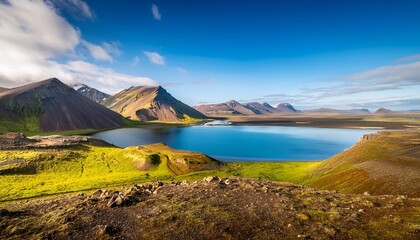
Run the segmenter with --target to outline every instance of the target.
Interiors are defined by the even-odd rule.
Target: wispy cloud
[[[180,73],[184,75],[188,75],[188,71],[183,68],[179,67],[175,68],[175,70],[176,70]]]
[[[165,65],[165,58],[161,55],[159,53],[155,52],[143,51],[144,54],[148,59],[151,63],[158,65]]]
[[[107,51],[102,47],[98,45],[90,43],[84,40],[81,41],[81,42],[83,46],[85,46],[89,51],[92,57],[97,60],[102,60],[112,62],[113,59]]]
[[[420,61],[418,62],[408,63],[389,66],[385,66],[370,70],[352,74],[345,78],[340,80],[341,83],[333,86],[325,87],[315,87],[303,88],[302,92],[306,94],[310,93],[315,94],[317,99],[339,96],[356,94],[364,92],[375,92],[400,89],[411,86],[420,86]]]
[[[111,55],[117,56],[121,56],[123,53],[119,48],[121,44],[119,42],[115,41],[110,41],[112,42],[104,42],[102,43],[102,47]]]
[[[403,104],[417,104],[416,108],[420,108],[418,97],[409,97],[405,94],[405,98],[397,97],[391,95],[384,99],[379,99],[380,94],[385,91],[406,92],[407,89],[420,88],[420,61],[415,62],[405,63],[379,67],[374,69],[354,73],[342,78],[338,78],[328,82],[336,84],[328,86],[309,86],[301,88],[295,95],[282,93],[265,95],[258,98],[242,100],[240,102],[248,102],[252,101],[267,102],[274,105],[283,102],[289,102],[306,108],[323,107],[364,107],[373,108],[386,106],[405,109],[409,107]],[[416,56],[412,56],[411,59],[416,59]]]
[[[60,7],[60,9],[65,9],[63,10],[67,11],[75,17],[78,18],[94,19],[94,15],[88,5],[84,1],[80,0],[54,0],[54,4]]]
[[[135,56],[132,61],[131,64],[131,66],[137,66],[140,62],[141,61],[139,57],[137,56]]]
[[[397,63],[409,62],[416,61],[420,61],[420,54],[416,54],[418,55],[407,56],[396,60]]]
[[[205,79],[201,79],[193,81],[194,84],[211,84],[217,82],[217,80],[213,78],[203,78]]]
[[[158,6],[154,4],[152,4],[152,8],[151,8],[154,19],[159,20],[161,20],[161,14],[160,14]]]
[[[0,44],[1,48],[0,61],[0,86],[12,87],[26,83],[33,82],[52,77],[57,77],[69,84],[88,81],[98,83],[103,85],[123,88],[124,84],[147,85],[156,85],[156,82],[149,78],[129,75],[116,72],[108,68],[103,68],[94,64],[86,62],[85,57],[78,54],[80,48],[86,48],[94,59],[112,61],[112,55],[117,54],[117,45],[113,43],[104,43],[100,46],[89,42],[81,38],[80,30],[76,29],[57,13],[57,9],[49,1],[37,0],[9,0],[8,2],[0,1]]]

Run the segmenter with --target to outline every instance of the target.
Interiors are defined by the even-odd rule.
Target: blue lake
[[[152,143],[163,142],[172,148],[202,152],[217,159],[227,161],[285,161],[308,160],[322,160],[332,156],[342,151],[356,143],[363,134],[375,132],[374,130],[337,129],[321,128],[295,127],[270,126],[193,126],[176,128],[156,129],[125,128],[96,133],[92,135],[118,146],[123,147],[150,144]]]

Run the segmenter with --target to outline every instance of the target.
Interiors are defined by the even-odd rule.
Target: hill
[[[315,168],[312,172],[313,176],[309,183],[312,186],[324,189],[331,189],[338,190],[349,193],[359,193],[368,192],[372,194],[395,194],[406,195],[414,197],[420,197],[420,131],[388,131],[365,135],[359,142],[352,147],[324,161]]]
[[[280,103],[282,104],[278,104],[275,108],[279,110],[279,112],[290,113],[296,113],[301,111],[296,110],[291,104],[287,103]]]
[[[389,109],[384,108],[380,108],[374,113],[377,114],[384,114],[393,113],[393,111]]]
[[[193,120],[206,118],[206,116],[191,107],[176,99],[163,88],[161,87],[138,86],[136,87],[131,87],[120,92],[106,99],[102,104],[112,110],[126,117],[128,117],[134,120],[149,121],[176,122],[188,122]]]
[[[244,116],[267,115],[285,113],[297,113],[301,111],[295,110],[293,106],[287,103],[280,104],[275,108],[270,105],[271,104],[266,103],[260,104],[262,103],[254,102],[246,103],[242,104],[234,100],[229,101],[224,103],[214,104],[206,104],[193,107],[204,114],[208,116],[212,116],[216,117],[221,116]]]
[[[94,101],[99,103],[103,102],[106,98],[110,97],[110,95],[102,92],[94,88],[92,88],[84,84],[80,84],[75,86],[76,91]]]
[[[89,99],[78,93],[72,88],[66,85],[56,78],[52,78],[46,80],[7,90],[0,93],[0,118],[1,123],[0,132],[17,131],[57,131],[87,129],[105,129],[119,127],[123,125],[122,116]]]
[[[213,169],[223,166],[220,162],[203,154],[172,149],[163,144],[155,144],[121,149],[97,138],[86,136],[66,136],[26,137],[21,134],[0,135],[0,202],[5,200],[29,198],[68,192],[86,190],[119,184],[131,184],[142,182],[160,180],[170,180],[178,175],[198,171]],[[32,187],[27,188],[28,184]]]
[[[275,108],[269,104],[267,103],[263,103],[263,104],[256,102],[249,102],[251,103],[246,103],[245,106],[249,109],[251,109],[254,113],[262,115],[268,114],[272,114],[280,112],[279,109]]]

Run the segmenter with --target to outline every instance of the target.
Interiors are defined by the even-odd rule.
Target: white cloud
[[[381,85],[390,84],[396,86],[416,84],[420,84],[420,61],[417,62],[390,66],[385,66],[370,70],[354,74],[348,77],[349,80],[354,81],[374,81],[375,85],[379,84]]]
[[[85,18],[89,19],[93,19],[94,17],[93,13],[89,7],[84,1],[80,0],[53,0],[54,4],[67,11],[73,15],[73,16]]]
[[[145,51],[143,52],[151,63],[159,65],[164,65],[165,63],[165,59],[162,55],[158,54],[160,53],[154,52]]]
[[[0,61],[0,86],[9,87],[31,82],[39,81],[47,78],[56,77],[70,84],[78,82],[90,81],[109,86],[124,88],[124,84],[146,85],[144,84],[156,85],[156,82],[148,78],[135,76],[119,73],[107,68],[103,68],[87,62],[81,61],[82,57],[77,54],[81,46],[87,48],[92,56],[97,59],[111,61],[111,54],[118,55],[117,43],[104,43],[100,46],[83,40],[79,31],[71,25],[62,17],[58,15],[55,8],[48,2],[41,0],[9,0],[8,2],[0,1],[0,44],[1,48]]]
[[[82,82],[90,81],[91,82],[97,82],[107,86],[119,88],[126,83],[132,85],[151,85],[155,86],[158,85],[157,82],[149,78],[145,77],[134,76],[126,74],[116,72],[112,69],[99,67],[97,65],[82,61],[72,61],[60,66],[65,70],[65,72],[71,73],[73,81],[76,83],[80,78]]]
[[[159,11],[158,6],[154,4],[152,4],[152,8],[151,8],[154,19],[159,20],[161,20],[161,15]]]
[[[89,51],[91,55],[94,59],[107,61],[112,62],[113,59],[108,53],[105,49],[98,45],[90,43],[86,41],[82,40],[82,42],[81,42]]]

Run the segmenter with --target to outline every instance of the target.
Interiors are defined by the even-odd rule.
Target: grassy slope
[[[79,149],[74,149],[39,151],[0,151],[0,201],[21,199],[109,187],[124,186],[142,182],[184,180],[195,181],[210,175],[260,178],[274,180],[299,183],[303,181],[307,171],[320,163],[312,162],[303,162],[295,163],[291,162],[255,163],[231,163],[219,169],[200,171],[202,167],[215,168],[214,163],[203,155],[181,151],[175,151],[160,145],[150,145],[143,149],[139,149],[132,147],[125,149],[110,147],[86,146]],[[1,166],[3,162],[21,158],[23,163]],[[160,156],[157,160],[151,156],[156,154]],[[187,159],[186,164],[180,163],[183,159]]]
[[[366,191],[376,194],[405,194],[411,196],[420,197],[420,131],[397,131],[395,132],[381,132],[378,134],[371,135],[355,145],[351,148],[326,160],[311,170],[312,177],[305,182],[312,186],[325,189],[334,189],[350,193],[362,193]]]
[[[34,151],[0,151],[0,201],[20,199],[101,188],[108,186],[115,186],[128,185],[141,182],[158,181],[170,181],[178,174],[186,173],[190,171],[217,167],[217,163],[201,154],[172,150],[165,146],[159,145],[153,145],[147,148],[138,149],[134,147],[123,149],[112,147],[86,146],[71,149],[59,150],[55,149]],[[175,174],[172,169],[177,169]]]

